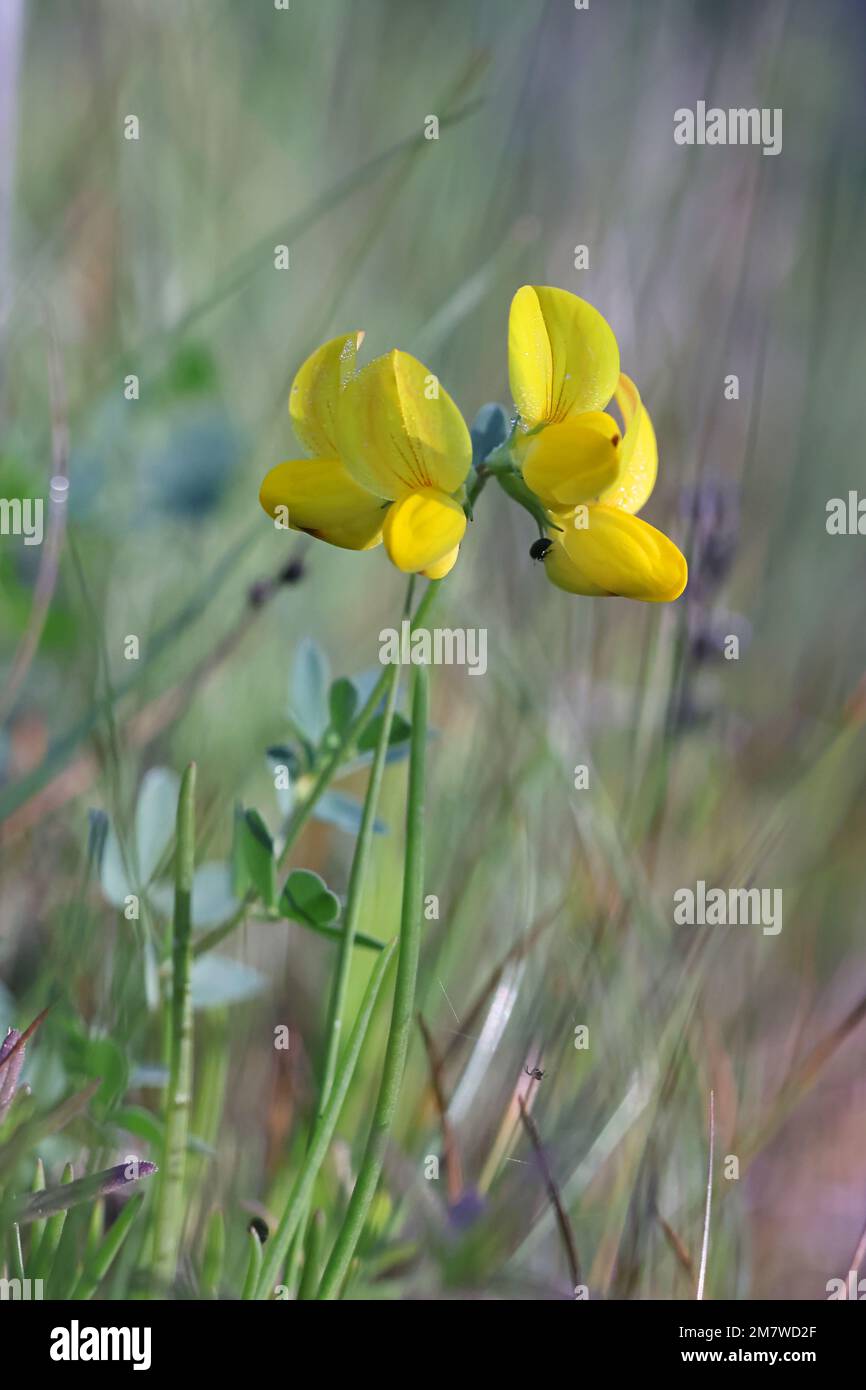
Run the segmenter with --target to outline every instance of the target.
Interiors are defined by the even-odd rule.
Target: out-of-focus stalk
[[[190,978],[192,925],[191,908],[195,843],[195,764],[191,763],[183,774],[178,805],[173,932],[173,972],[170,1026],[169,1074],[162,1170],[157,1207],[154,1246],[154,1272],[157,1285],[164,1291],[171,1283],[175,1274],[184,1220],[184,1184],[192,1085],[193,1021]]]

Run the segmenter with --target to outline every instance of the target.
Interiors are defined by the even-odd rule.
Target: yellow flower
[[[586,595],[617,595],[663,603],[677,598],[687,584],[687,562],[672,541],[635,516],[648,499],[656,479],[658,456],[653,426],[634,383],[620,371],[619,348],[611,328],[597,310],[573,294],[558,288],[523,286],[513,298],[509,323],[509,375],[520,418],[515,448],[526,484],[545,506],[554,524],[549,533],[554,543],[543,561],[550,580],[563,590]],[[605,409],[614,396],[623,418],[623,429]]]
[[[347,549],[369,549],[383,540],[391,561],[402,571],[440,579],[454,566],[467,522],[458,494],[471,464],[471,440],[459,410],[431,373],[416,358],[395,350],[355,372],[355,354],[363,336],[359,333],[333,339],[313,353],[297,373],[288,402],[297,435],[314,457],[282,463],[268,473],[259,496],[265,510],[275,518],[285,513],[290,526]]]

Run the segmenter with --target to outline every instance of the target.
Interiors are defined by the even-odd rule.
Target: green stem
[[[373,695],[382,684],[386,693],[385,709],[375,751],[362,812],[362,818],[351,867],[344,920],[332,984],[325,1032],[326,1048],[317,1114],[319,1120],[327,1103],[337,1062],[350,972],[364,887],[372,848],[375,820],[399,684],[400,666],[395,664],[384,669]],[[303,1217],[289,1263],[288,1283],[293,1288],[305,1241],[305,1217]],[[410,608],[414,577],[409,582],[405,606],[405,612]]]
[[[363,885],[364,862],[360,857],[362,830],[356,845],[351,873],[344,926],[341,931],[340,951],[336,965],[326,1029],[327,1047],[319,1105],[319,1115],[325,1103],[338,1052],[340,1027],[339,1020],[344,1000],[352,947],[360,938],[356,928],[360,903],[360,889]],[[396,686],[389,684],[399,668],[395,666],[384,669],[362,709],[329,754],[309,792],[297,806],[289,822],[280,862],[284,862],[320,797],[329,785],[340,765],[376,712],[386,691],[393,690],[396,697]],[[375,820],[375,803],[370,801],[378,761],[383,762],[387,749],[393,710],[386,710],[368,786],[363,814],[363,823],[369,814],[371,830]],[[305,1241],[305,1216],[298,1228],[296,1240],[290,1256],[287,1278],[290,1287],[294,1289]],[[411,621],[412,632],[425,621],[442,581],[432,581],[428,586]],[[413,576],[408,585],[404,611],[408,615],[415,581]],[[347,938],[351,913],[352,939]],[[377,780],[381,782],[381,766]],[[378,785],[374,795],[378,799]]]
[[[154,1249],[154,1276],[164,1291],[174,1279],[184,1220],[184,1187],[192,1082],[193,1026],[190,978],[192,954],[191,900],[194,871],[195,832],[195,763],[186,768],[181,785],[178,807],[173,932],[173,968],[168,1086],[163,1159],[157,1207]]]
[[[249,1251],[247,1271],[241,1295],[241,1301],[253,1300],[260,1276],[263,1258],[263,1247],[258,1235],[252,1228],[248,1233],[248,1245]]]
[[[318,1210],[313,1213],[309,1226],[304,1257],[303,1273],[297,1297],[299,1301],[314,1300],[321,1273],[321,1255],[325,1230],[324,1211]]]
[[[257,1296],[263,1300],[271,1296],[298,1225],[306,1216],[314,1183],[328,1148],[347,1093],[353,1078],[357,1063],[370,1023],[383,980],[394,953],[395,942],[391,942],[378,956],[323,1114],[314,1127],[310,1146],[302,1168],[295,1180],[279,1225],[267,1243],[263,1268]]]
[[[317,1298],[332,1300],[338,1296],[360,1237],[379,1180],[404,1074],[414,1014],[414,1003],[420,943],[424,884],[424,809],[428,698],[428,674],[425,666],[415,668],[406,830],[406,844],[399,956],[390,1028],[376,1109],[364,1156],[343,1224],[326,1267]]]
[[[489,454],[485,460],[474,470],[466,487],[466,505],[470,519],[472,518],[474,507],[489,478],[505,476],[519,472],[512,455],[511,444],[514,434],[513,429],[509,438]]]
[[[293,811],[288,823],[285,842],[280,857],[280,866],[283,866],[292,848],[320,798],[329,785],[346,754],[353,746],[375,713],[384,695],[392,668],[386,668],[382,673],[363,707],[344,733],[339,742],[329,753],[309,790]],[[411,630],[423,624],[428,615],[442,581],[430,581],[412,619]]]
[[[529,489],[517,471],[496,474],[501,489],[532,516],[538,526],[540,535],[545,536],[551,528],[561,530],[561,526],[554,522],[536,496]]]
[[[318,1108],[319,1118],[328,1099],[338,1055],[353,950],[373,841],[375,819],[399,685],[400,667],[395,663],[387,672],[386,703],[362,812],[362,818],[350,872],[343,928],[329,1005],[326,1032],[326,1050]]]

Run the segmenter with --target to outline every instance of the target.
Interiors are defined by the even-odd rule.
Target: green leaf
[[[331,925],[338,920],[341,911],[339,898],[329,890],[321,877],[313,871],[297,868],[288,875],[279,903],[279,911],[284,916],[311,926]]]
[[[335,733],[341,735],[347,730],[355,715],[359,700],[358,692],[354,684],[350,679],[343,677],[333,683],[329,693],[330,724]]]
[[[75,1065],[85,1077],[99,1079],[101,1083],[94,1099],[95,1104],[107,1107],[127,1090],[129,1069],[124,1052],[111,1038],[87,1038],[76,1040],[73,1051]]]
[[[358,740],[357,747],[360,752],[366,752],[376,747],[384,718],[384,712],[375,716],[365,728]],[[407,742],[411,734],[411,725],[403,716],[395,712],[389,739],[389,747]]]
[[[162,1147],[164,1135],[164,1129],[161,1121],[149,1111],[139,1106],[128,1106],[113,1112],[110,1118],[112,1125],[118,1129],[126,1131],[145,1141],[158,1151]]]
[[[305,638],[299,644],[293,665],[291,678],[289,715],[298,728],[312,740],[314,744],[318,743],[327,728],[329,715],[327,694],[329,682],[329,670],[327,658],[322,650],[312,638]]]
[[[253,890],[267,908],[273,907],[276,895],[276,872],[272,839],[260,815],[253,809],[243,810],[239,807],[236,813],[232,854],[233,885],[236,897],[241,900]]]

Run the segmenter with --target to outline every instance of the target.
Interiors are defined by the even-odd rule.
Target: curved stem
[[[327,1300],[338,1297],[365,1222],[379,1179],[402,1084],[412,1027],[423,908],[425,770],[428,703],[428,674],[425,666],[415,667],[406,832],[406,844],[399,956],[390,1027],[377,1104],[364,1156],[343,1224],[327,1264],[317,1298]]]

